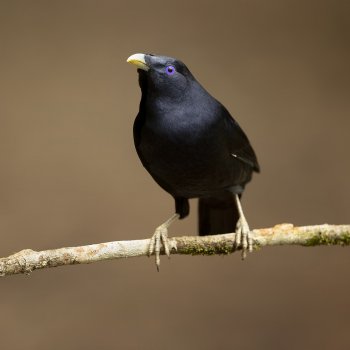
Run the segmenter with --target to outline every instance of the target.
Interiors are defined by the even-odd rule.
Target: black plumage
[[[128,62],[138,65],[139,83],[142,93],[139,111],[134,124],[134,140],[136,149],[141,162],[157,183],[175,199],[175,214],[170,221],[159,227],[152,242],[158,255],[160,240],[166,245],[166,231],[171,222],[177,218],[184,219],[189,213],[189,198],[199,198],[199,235],[234,232],[238,223],[242,229],[243,239],[250,234],[246,222],[238,222],[240,217],[239,208],[239,199],[247,182],[251,181],[252,173],[259,170],[259,163],[246,135],[224,106],[207,92],[198,82],[182,62],[173,58],[148,54],[136,54],[129,57]]]

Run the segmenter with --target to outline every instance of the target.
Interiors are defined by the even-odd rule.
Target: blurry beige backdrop
[[[138,52],[149,52],[178,57],[186,63],[201,83],[231,111],[247,133],[258,155],[262,170],[248,187],[243,202],[251,227],[265,227],[284,222],[297,224],[350,223],[349,97],[350,9],[348,1],[262,1],[255,0],[213,1],[34,1],[0,0],[0,257],[27,248],[38,250],[116,240],[146,238],[173,210],[173,199],[156,185],[141,165],[134,150],[132,128],[140,97],[136,70],[124,61],[129,55]],[[301,349],[350,349],[350,248],[332,247],[310,248],[278,247],[259,251],[242,263],[238,255],[222,257],[174,257],[162,260],[160,273],[156,272],[153,259],[142,258],[60,268],[35,272],[30,276],[14,276],[0,280],[0,349],[7,349]],[[172,226],[170,235],[196,234],[196,205],[193,201],[191,217]]]

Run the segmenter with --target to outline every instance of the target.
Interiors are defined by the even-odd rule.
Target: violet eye
[[[166,67],[166,73],[169,75],[173,75],[175,72],[175,67],[171,65],[170,65]]]

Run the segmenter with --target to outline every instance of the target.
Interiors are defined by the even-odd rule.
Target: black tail
[[[199,228],[198,226],[200,236],[212,234],[217,234],[235,232],[236,226],[239,216],[235,201],[234,194],[227,192],[214,197],[199,198],[198,210]]]

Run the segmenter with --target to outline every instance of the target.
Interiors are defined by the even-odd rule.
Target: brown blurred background
[[[39,250],[116,240],[146,238],[174,211],[172,198],[160,189],[142,167],[134,150],[132,128],[140,97],[135,68],[124,62],[129,55],[138,52],[149,52],[178,57],[184,61],[203,85],[227,107],[246,131],[258,155],[262,171],[247,188],[243,205],[252,228],[267,227],[286,221],[299,225],[330,223],[337,224],[349,223],[350,202],[349,117],[350,6],[348,1],[175,1],[32,1],[2,0],[0,6],[0,227],[1,236],[0,257],[27,248]],[[261,250],[242,263],[239,256],[191,257],[174,256],[169,260],[162,258],[160,274],[156,272],[153,259],[142,258],[38,271],[29,276],[14,276],[0,280],[0,349],[11,349],[350,349],[350,283],[349,276],[350,248],[332,247],[309,248],[276,247]],[[196,203],[192,202],[192,217],[172,226],[170,235],[196,234]]]

